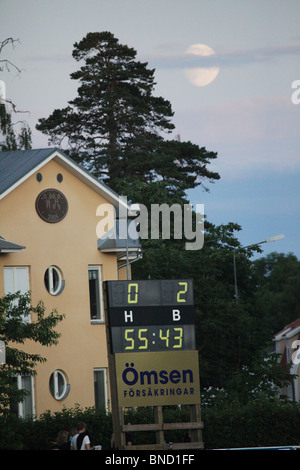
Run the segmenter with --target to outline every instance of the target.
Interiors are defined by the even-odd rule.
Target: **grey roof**
[[[119,195],[88,171],[65,154],[59,148],[44,148],[37,149],[14,151],[0,152],[0,198],[8,191],[15,185],[23,181],[33,172],[44,165],[51,157],[55,159],[60,157],[60,162],[63,166],[67,166],[72,172],[82,179],[83,177],[85,182],[98,191],[102,191],[110,202],[118,208]]]
[[[25,246],[16,244],[16,243],[11,242],[0,237],[0,253],[4,253],[15,252],[20,250],[26,248]]]
[[[115,225],[113,229],[109,231],[106,235],[98,239],[98,249],[103,252],[122,252],[126,251],[126,245],[128,245],[128,249],[130,252],[135,251],[133,252],[141,250],[141,245],[138,233],[136,231],[136,226],[134,220],[127,220],[127,233],[126,230],[126,219],[120,220],[115,220]],[[128,229],[131,223],[135,225],[131,225],[131,233],[133,232],[135,238],[130,237]],[[129,235],[126,241],[126,233]],[[120,230],[122,225],[123,230]]]
[[[0,153],[0,194],[3,193],[38,166],[47,158],[55,152],[56,148],[46,148],[44,149],[18,151],[8,151]]]

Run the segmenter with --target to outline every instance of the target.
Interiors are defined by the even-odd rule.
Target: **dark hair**
[[[77,426],[77,430],[79,431],[83,429],[86,429],[86,423],[84,422],[79,422]]]

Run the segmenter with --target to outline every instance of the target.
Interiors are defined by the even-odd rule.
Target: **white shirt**
[[[87,450],[86,448],[86,444],[90,444],[90,440],[88,435],[86,435],[83,440],[82,443],[80,451],[81,450]],[[73,436],[71,441],[71,445],[74,450],[77,450],[77,439],[79,435],[78,433]]]
[[[86,448],[86,444],[90,444],[90,440],[88,435],[86,435],[83,440],[82,443],[80,451],[81,450],[87,450]]]
[[[77,448],[76,444],[77,438],[79,434],[78,433],[74,435],[71,440],[71,445],[72,449],[77,450]]]

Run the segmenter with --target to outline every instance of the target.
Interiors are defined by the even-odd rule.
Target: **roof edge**
[[[127,202],[127,197],[120,196],[105,184],[100,181],[94,176],[86,170],[84,169],[62,151],[56,147],[52,147],[46,153],[45,158],[28,171],[28,172],[0,194],[0,200],[6,196],[36,172],[53,159],[56,161],[78,178],[99,194],[103,196],[106,200],[115,206],[121,207],[127,211],[131,209]],[[45,151],[49,149],[46,148],[42,148],[38,149],[32,149],[32,151]],[[23,151],[15,151],[19,153]]]
[[[2,199],[15,189],[21,184],[25,181],[37,171],[41,168],[49,161],[53,158],[55,153],[58,150],[55,148],[50,148],[49,150],[49,154],[39,163],[32,168],[24,175],[20,178],[13,184],[0,194],[0,200]],[[43,149],[33,149],[36,150],[45,150]]]

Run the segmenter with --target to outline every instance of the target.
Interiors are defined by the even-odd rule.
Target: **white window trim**
[[[98,270],[98,274],[99,286],[98,284],[99,292],[100,312],[100,318],[96,319],[91,319],[91,323],[94,324],[103,324],[104,322],[104,314],[102,289],[102,266],[100,265],[89,265],[88,267],[88,271]]]
[[[53,375],[54,394],[53,398],[58,401],[65,399],[68,394],[70,389],[70,385],[68,384],[68,380],[66,375],[62,370],[58,369],[51,374],[51,376]],[[59,375],[62,377],[63,381],[63,389],[61,393],[59,393],[58,381],[58,377]]]
[[[30,290],[29,279],[29,267],[27,266],[4,266],[4,281],[5,279],[5,270],[9,269],[13,270],[13,292],[8,291],[4,283],[4,287],[5,295],[10,293],[13,294],[19,291],[21,291],[21,295],[26,293]],[[25,292],[22,292],[18,285],[17,284],[17,277],[16,273],[18,269],[23,269],[26,273],[26,288]],[[27,323],[31,323],[31,316],[30,314],[27,316],[23,316],[23,321]]]
[[[29,289],[29,271],[28,266],[4,266],[4,270],[7,269],[12,269],[14,273],[13,278],[13,286],[14,292],[11,293],[13,293],[18,292],[16,291],[20,290],[17,285],[17,277],[15,274],[18,269],[21,269],[26,271],[26,276],[27,292]],[[5,292],[6,295],[9,292]]]
[[[48,288],[46,285],[46,288],[49,294],[55,296],[59,295],[62,291],[64,287],[65,283],[61,270],[56,266],[52,265],[47,268],[46,273],[48,270]],[[58,275],[59,281],[58,285],[56,289],[53,288],[54,284],[53,279],[53,273],[54,269]]]
[[[104,391],[105,399],[104,397],[105,403],[105,407],[106,411],[109,411],[108,406],[108,392],[107,387],[108,389],[107,374],[107,368],[102,368],[98,367],[100,368],[94,368],[94,381],[95,379],[95,372],[103,371],[104,373]],[[94,399],[95,401],[95,396]]]
[[[35,392],[34,387],[34,383],[33,376],[30,376],[31,386],[31,392],[32,412],[32,416],[35,416],[35,403],[34,396]],[[24,402],[18,402],[18,417],[22,418],[26,417],[24,415]],[[19,374],[15,377],[17,377],[17,386],[18,390],[21,390],[22,388],[22,375]]]

